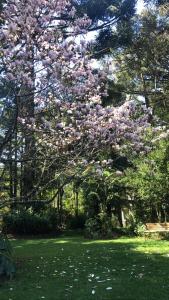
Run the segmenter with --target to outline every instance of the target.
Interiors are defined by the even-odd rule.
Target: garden
[[[117,299],[130,300],[167,300],[169,290],[168,279],[169,237],[169,39],[169,0],[37,0],[0,0],[0,300],[42,299],[55,300],[84,300],[88,299],[107,300]]]

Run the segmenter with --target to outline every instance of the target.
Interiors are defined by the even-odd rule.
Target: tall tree
[[[18,162],[24,175],[24,185],[22,189],[24,198],[32,199],[36,192],[40,193],[50,185],[56,183],[56,176],[57,170],[61,170],[67,165],[69,169],[72,164],[81,163],[85,157],[90,161],[97,158],[108,149],[119,147],[126,142],[139,151],[143,146],[142,140],[147,129],[147,118],[141,114],[135,118],[137,107],[132,103],[128,103],[118,109],[111,108],[103,108],[101,104],[101,97],[104,92],[105,73],[93,70],[90,60],[91,54],[83,36],[91,25],[91,21],[85,16],[77,18],[75,9],[69,1],[23,0],[16,1],[8,0],[3,12],[4,23],[0,32],[0,38],[3,45],[1,59],[4,69],[3,75],[13,86],[13,103],[18,136],[25,142],[19,147],[14,160]],[[49,174],[49,181],[40,189],[44,174]],[[38,181],[34,181],[32,168],[39,170]],[[121,147],[121,152],[126,151],[125,147]],[[35,164],[40,160],[40,167]],[[75,38],[80,35],[80,41]]]
[[[74,0],[72,1],[77,9],[79,16],[85,13],[88,15],[92,22],[88,29],[88,31],[94,32],[97,37],[95,41],[95,57],[100,58],[106,54],[110,54],[111,48],[115,48],[127,45],[130,43],[132,33],[131,20],[135,13],[136,0],[119,0],[121,1],[113,0],[107,0],[103,1],[99,0]]]
[[[162,118],[167,120],[169,109],[169,97],[168,99],[169,91],[168,78],[169,74],[168,55],[169,51],[168,32],[168,20],[167,11],[162,11],[160,9],[149,10],[145,10],[141,17],[135,21],[135,32],[132,45],[124,51],[119,52],[116,58],[116,65],[119,71],[117,77],[121,83],[125,92],[130,95],[138,95],[143,96],[147,107],[151,107],[155,113],[158,113]]]
[[[74,21],[75,11],[68,2],[57,3],[54,1],[40,1],[26,1],[15,1],[7,1],[7,5],[4,7],[3,16],[3,21],[4,25],[1,31],[1,42],[5,45],[2,54],[2,62],[7,79],[13,83],[14,90],[13,90],[15,113],[12,128],[8,130],[2,144],[2,148],[11,139],[13,132],[17,132],[17,119],[22,118],[27,120],[27,124],[30,124],[35,115],[35,95],[43,97],[44,106],[49,90],[47,85],[51,84],[56,86],[55,93],[59,95],[65,92],[64,88],[70,79],[70,76],[74,78],[76,82],[72,88],[69,86],[68,98],[72,97],[72,92],[78,94],[78,96],[88,94],[93,81],[91,79],[88,90],[82,91],[82,84],[78,81],[79,89],[77,86],[77,78],[76,73],[81,70],[81,74],[88,64],[83,58],[82,48],[73,41],[73,37],[82,31],[84,32],[85,28],[90,22],[87,17],[83,17]],[[23,133],[24,145],[23,187],[23,193],[25,198],[29,191],[33,189],[34,173],[34,166],[31,161],[35,153],[35,141],[32,132],[25,128]],[[69,37],[69,42],[64,39],[65,32]],[[74,67],[70,66],[70,60],[73,58]],[[93,73],[89,70],[91,78]],[[84,49],[83,41],[81,45]],[[80,56],[82,58],[79,63]]]

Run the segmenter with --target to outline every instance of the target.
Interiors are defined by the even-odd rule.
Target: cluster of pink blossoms
[[[88,47],[83,35],[87,30],[91,23],[87,16],[80,18],[76,18],[76,11],[69,0],[7,0],[5,5],[3,14],[4,24],[0,30],[0,39],[4,46],[2,50],[2,61],[5,69],[4,76],[15,84],[21,100],[29,101],[27,94],[32,93],[34,103],[36,107],[34,117],[31,119],[20,112],[19,116],[22,126],[26,126],[37,132],[38,142],[53,149],[58,153],[65,153],[74,155],[78,154],[89,159],[97,152],[109,148],[125,150],[128,145],[137,151],[141,151],[144,147],[143,142],[143,138],[147,130],[148,125],[148,113],[140,114],[140,117],[136,117],[136,107],[134,102],[126,103],[120,108],[109,107],[105,108],[101,106],[101,94],[104,90],[104,84],[105,76],[104,72],[97,72],[92,69]],[[80,40],[75,37],[80,33]]]
[[[92,160],[96,153],[101,153],[105,151],[112,152],[112,150],[120,152],[122,154],[127,154],[132,148],[133,154],[143,151],[146,152],[150,150],[149,143],[145,145],[145,137],[148,130],[150,130],[150,125],[148,122],[149,112],[144,110],[140,106],[140,116],[136,118],[138,111],[137,105],[133,102],[127,102],[123,105],[117,108],[109,107],[104,108],[102,105],[90,103],[73,103],[63,102],[53,99],[53,104],[51,108],[54,118],[48,117],[48,112],[41,117],[41,122],[39,122],[39,116],[37,113],[37,120],[36,116],[29,125],[30,130],[36,131],[40,143],[44,144],[58,153],[62,153],[69,155],[71,152],[73,156],[85,158],[89,161]],[[21,119],[22,125],[27,124],[27,120]]]
[[[45,1],[33,0],[21,0],[15,1],[11,0],[7,0],[2,16],[4,20],[4,24],[0,30],[0,39],[4,46],[2,50],[2,62],[5,68],[5,75],[8,80],[13,82],[17,88],[24,87],[37,93],[51,88],[57,90],[58,95],[66,95],[72,99],[86,99],[98,93],[103,86],[103,78],[98,74],[94,74],[90,64],[88,47],[83,35],[87,30],[91,23],[89,19],[86,15],[80,18],[76,17],[76,9],[71,5],[71,1],[65,0],[49,0]],[[80,34],[80,43],[76,38],[77,34]]]

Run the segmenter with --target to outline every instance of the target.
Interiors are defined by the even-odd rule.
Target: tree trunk
[[[143,87],[144,95],[146,107],[149,108],[150,106],[149,97],[148,99],[147,90],[146,83],[144,77],[144,76],[145,75],[141,74],[142,83]]]
[[[35,159],[35,138],[33,132],[32,132],[27,128],[25,128],[22,133],[23,134],[24,142],[24,151],[23,156],[25,161],[23,164],[23,188],[22,192],[25,199],[30,200],[34,198],[36,194],[32,193],[34,187],[35,175],[36,166]],[[21,107],[20,106],[21,116],[22,117],[26,118],[27,122],[25,123],[30,124],[31,124],[31,119],[35,118],[34,117],[34,85],[35,81],[34,66],[34,48],[33,50],[32,48],[27,50],[31,52],[30,61],[32,64],[31,77],[33,85],[32,87],[24,87],[22,91],[21,89],[20,103]]]
[[[14,148],[15,146],[14,154],[15,152],[14,157],[15,157],[14,168],[14,175],[13,182],[14,188],[14,192],[13,194],[15,198],[17,197],[17,193],[18,181],[18,173],[17,166],[18,168],[17,163],[17,156],[18,152],[17,145],[17,128],[16,128],[14,136]]]
[[[75,192],[75,215],[78,216],[79,210],[79,196],[78,198],[79,195],[77,189]]]
[[[122,217],[121,208],[122,207],[118,207],[116,210],[117,215],[120,226],[121,227],[123,227]]]

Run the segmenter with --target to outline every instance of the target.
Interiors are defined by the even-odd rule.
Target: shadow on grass
[[[55,289],[53,278],[49,276],[49,280],[38,279],[40,283],[43,280],[44,293],[45,297],[49,300],[57,299],[62,300],[110,300],[114,299],[133,300],[168,300],[169,288],[169,242],[131,238],[123,238],[111,240],[88,240],[78,236],[72,237],[67,237],[63,236],[56,239],[44,239],[14,240],[12,241],[14,248],[16,259],[21,259],[23,263],[15,280],[16,284],[21,280],[21,287],[28,280],[37,281],[36,274],[31,274],[33,268],[35,269],[34,265],[40,265],[42,256],[47,262],[46,273],[50,274],[55,267],[61,275],[57,277],[57,285],[61,288],[57,288],[56,297],[47,294],[47,290]],[[74,290],[67,296],[63,292],[65,288],[65,284],[69,284],[74,287],[75,286]],[[22,278],[25,268],[29,274],[23,280]],[[72,265],[77,271],[70,273]],[[97,294],[90,294],[94,288]],[[17,295],[17,300],[22,300]],[[73,278],[78,280],[76,284]],[[31,297],[28,292],[28,299]],[[39,298],[37,296],[31,300]],[[107,290],[108,287],[113,289]],[[99,280],[94,279],[99,277]],[[62,273],[64,269],[65,274]]]

